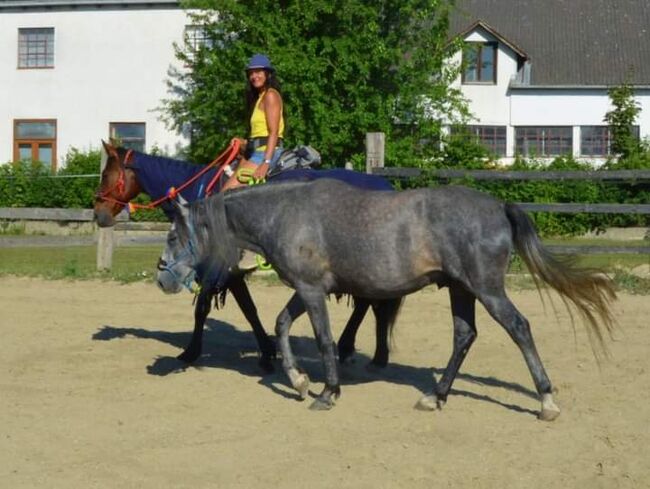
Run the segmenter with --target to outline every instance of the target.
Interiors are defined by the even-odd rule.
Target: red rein
[[[125,187],[125,170],[134,151],[129,149],[125,156],[123,166],[121,167],[117,182],[110,188],[103,192],[98,193],[97,197],[105,201],[112,202],[128,208],[129,212],[133,212],[137,209],[154,209],[168,199],[174,199],[178,193],[193,183],[213,167],[221,165],[217,172],[206,187],[206,197],[211,194],[217,182],[221,176],[226,166],[232,162],[239,152],[240,148],[239,140],[235,139],[230,144],[228,148],[196,174],[177,188],[170,188],[167,195],[147,204],[135,204],[128,201],[123,201],[110,196],[113,191],[117,190],[117,195],[123,194]]]

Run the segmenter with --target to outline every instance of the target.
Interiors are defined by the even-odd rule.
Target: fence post
[[[114,227],[101,228],[98,228],[97,245],[97,256],[96,267],[98,271],[111,270],[112,266],[112,258],[114,246]],[[106,165],[108,156],[103,146],[101,149],[100,172],[100,176]]]
[[[372,133],[366,133],[366,173],[372,173],[372,168],[379,167],[384,168],[384,157],[385,135],[383,132],[376,132]]]

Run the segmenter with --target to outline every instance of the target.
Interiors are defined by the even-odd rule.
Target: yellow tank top
[[[251,129],[250,138],[264,137],[268,137],[269,133],[266,121],[265,112],[261,110],[259,106],[266,92],[266,91],[259,96],[252,113],[250,121]],[[281,109],[279,128],[279,138],[283,138],[284,128],[284,121]]]

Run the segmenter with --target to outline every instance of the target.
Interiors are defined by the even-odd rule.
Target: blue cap
[[[263,69],[271,71],[275,71],[269,59],[266,55],[260,54],[254,54],[251,58],[245,70],[259,69]]]

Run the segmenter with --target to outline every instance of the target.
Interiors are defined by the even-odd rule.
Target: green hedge
[[[0,207],[41,207],[64,208],[87,208],[92,207],[94,194],[99,181],[99,177],[69,178],[75,175],[98,175],[100,160],[100,151],[92,151],[84,153],[77,150],[72,150],[66,156],[66,166],[53,175],[49,167],[37,162],[25,161],[0,165]]]
[[[84,153],[73,149],[66,155],[66,165],[54,175],[41,164],[25,162],[0,165],[0,207],[92,208],[96,189],[99,183],[100,152],[95,150]],[[634,182],[616,183],[579,181],[554,182],[492,182],[465,180],[458,180],[451,183],[463,184],[486,191],[500,199],[513,202],[558,203],[630,203],[645,204],[650,203],[650,187],[648,183],[640,184]],[[533,217],[541,233],[546,236],[574,235],[615,226],[650,226],[650,215],[575,214],[533,213]],[[530,160],[519,159],[508,169],[515,170],[546,171],[569,170],[593,170],[589,164],[578,162],[570,158],[557,158],[549,165]],[[619,169],[650,169],[650,152],[646,144],[641,150],[623,161],[607,163],[600,171]],[[421,164],[425,168],[458,168],[462,161],[462,149],[453,148],[454,152],[433,163]],[[165,221],[165,215],[157,210],[139,210],[130,217],[137,221]],[[471,153],[473,157],[465,159],[465,168],[485,168],[490,166],[480,153]],[[399,185],[403,187],[433,186],[441,184],[434,178],[421,177]],[[148,197],[141,196],[135,201],[139,203],[149,203]],[[72,175],[95,175],[82,178],[65,178]]]
[[[0,165],[0,207],[33,207],[56,208],[92,208],[94,204],[94,196],[99,184],[100,150],[91,150],[85,153],[73,148],[65,157],[65,165],[54,174],[49,167],[38,162],[24,161]],[[159,209],[154,210],[140,210],[130,217],[137,221],[163,221],[167,219]],[[134,202],[146,203],[150,201],[148,197],[140,196]]]

